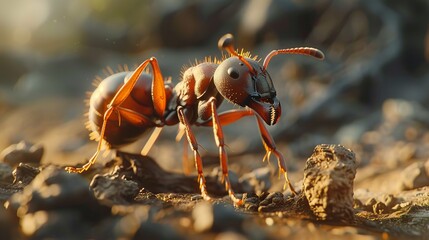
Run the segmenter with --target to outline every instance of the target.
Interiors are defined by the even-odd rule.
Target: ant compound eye
[[[230,77],[234,79],[238,79],[239,77],[239,73],[235,69],[231,67],[232,68],[228,68],[227,72]]]

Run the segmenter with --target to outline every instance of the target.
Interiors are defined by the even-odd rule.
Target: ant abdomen
[[[117,92],[122,86],[127,78],[133,72],[118,72],[104,79],[98,86],[92,94],[89,101],[88,120],[87,126],[91,133],[91,137],[96,139],[99,138],[100,133],[103,122],[103,118],[104,114],[107,109],[109,104]],[[118,112],[113,114],[107,121],[106,128],[110,130],[105,132],[103,139],[107,142],[110,147],[116,147],[134,142],[137,139],[148,129],[152,128],[155,124],[152,125],[147,122],[141,122],[131,119],[125,114],[119,114]],[[145,116],[155,116],[151,96],[151,87],[152,76],[143,72],[132,91],[121,106],[124,109],[132,109],[138,113]]]

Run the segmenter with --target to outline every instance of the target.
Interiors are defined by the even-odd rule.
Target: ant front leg
[[[267,158],[268,162],[272,152],[277,157],[279,168],[279,173],[283,173],[285,178],[285,183],[284,188],[285,190],[288,185],[292,193],[296,195],[297,194],[288,177],[287,170],[284,158],[282,154],[276,149],[276,146],[274,141],[264,124],[262,119],[260,118],[258,114],[254,114],[257,120],[258,125],[260,132],[263,144],[266,151],[266,155],[264,157],[264,162]]]
[[[242,110],[232,110],[220,113],[219,115],[215,113],[216,118],[212,116],[212,121],[205,121],[199,124],[199,126],[214,126],[216,123],[218,127],[213,127],[215,131],[215,137],[220,138],[219,136],[222,136],[222,138],[219,142],[223,143],[223,135],[220,128],[220,125],[226,125],[234,122],[244,117],[249,116],[255,116],[257,120],[260,133],[264,147],[266,151],[266,155],[264,156],[264,160],[269,159],[272,153],[277,157],[279,168],[279,173],[284,173],[286,183],[284,187],[289,186],[292,193],[296,194],[296,192],[291,184],[287,174],[287,170],[284,158],[282,154],[276,149],[275,143],[268,131],[259,115],[252,110],[248,109],[244,109]],[[226,153],[224,162],[221,159],[221,163],[226,162]],[[215,105],[212,111],[216,112]],[[226,164],[222,164],[222,166],[226,166]]]
[[[121,108],[121,104],[128,98],[136,83],[142,73],[149,63],[151,64],[153,71],[153,79],[151,88],[152,94],[152,98],[154,105],[154,109],[159,116],[163,116],[164,111],[166,107],[166,96],[163,79],[158,63],[155,57],[146,60],[141,64],[137,68],[130,77],[118,91],[107,106],[107,108],[104,114],[103,121],[98,142],[97,150],[87,163],[80,167],[66,167],[65,170],[69,172],[81,173],[88,170],[95,162],[101,150],[105,135],[107,122],[114,111],[118,115],[120,120],[122,116],[129,121],[138,124],[147,123],[151,121],[148,118],[134,111],[130,111],[129,109]]]

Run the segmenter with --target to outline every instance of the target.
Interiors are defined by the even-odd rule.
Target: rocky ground
[[[113,1],[77,1],[60,4],[53,0],[33,1],[20,0],[0,9],[0,32],[4,37],[0,45],[0,199],[4,206],[0,211],[0,228],[4,239],[41,239],[50,238],[73,239],[285,239],[427,239],[429,235],[429,98],[427,92],[429,85],[428,3],[422,0],[411,3],[400,1],[237,1],[181,2],[173,5],[168,1],[117,3]],[[279,150],[285,155],[291,180],[297,192],[296,196],[283,187],[285,179],[277,177],[277,168],[273,158],[270,163],[262,162],[265,153],[256,129],[256,123],[252,117],[224,127],[232,186],[245,203],[241,207],[234,206],[224,191],[211,129],[195,128],[204,161],[208,190],[214,201],[201,200],[192,161],[182,161],[182,143],[174,142],[177,127],[166,127],[147,158],[137,154],[148,137],[124,148],[104,154],[90,171],[83,174],[68,174],[63,167],[84,163],[95,151],[96,143],[89,140],[84,124],[85,92],[92,90],[92,78],[109,75],[105,67],[133,66],[152,56],[157,56],[164,75],[171,76],[177,84],[182,67],[208,55],[222,56],[215,43],[226,31],[235,34],[238,48],[242,47],[263,58],[272,49],[308,45],[322,49],[327,58],[323,61],[297,56],[283,56],[274,58],[269,68],[283,108],[282,117],[277,125],[269,128]],[[220,110],[236,107],[225,103]]]

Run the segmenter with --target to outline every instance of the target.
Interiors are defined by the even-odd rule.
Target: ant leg
[[[179,107],[177,110],[179,119],[181,123],[184,127],[188,142],[194,154],[195,164],[197,170],[199,187],[202,195],[205,200],[210,200],[210,196],[209,198],[206,187],[206,182],[205,178],[203,174],[203,166],[201,157],[198,151],[198,144],[194,135],[192,131],[189,123],[186,117],[182,107]]]
[[[100,134],[100,138],[98,142],[97,149],[93,156],[90,158],[88,162],[81,167],[66,167],[65,170],[70,173],[81,173],[88,170],[95,162],[98,156],[101,151],[103,139],[105,132],[107,121],[108,119],[111,115],[114,109],[110,106],[106,111],[103,118],[103,123]]]
[[[153,131],[143,148],[142,147],[141,154],[142,156],[146,156],[159,136],[163,128],[161,127],[156,127]]]
[[[216,142],[216,144],[219,149],[220,163],[223,175],[223,179],[222,179],[225,184],[225,188],[234,204],[239,206],[243,204],[242,200],[237,198],[233,190],[232,191],[230,180],[228,174],[228,159],[227,154],[225,148],[224,139],[224,135],[221,127],[221,123],[218,116],[217,112],[216,103],[216,99],[211,97],[210,101],[212,116],[214,137]]]
[[[287,170],[284,158],[282,154],[276,149],[276,146],[274,141],[264,124],[262,119],[256,114],[254,114],[257,120],[258,125],[260,132],[263,144],[266,151],[266,155],[264,156],[264,160],[269,158],[271,155],[271,153],[274,153],[277,158],[279,167],[279,173],[283,173],[285,178],[285,183],[284,188],[285,190],[288,185],[292,193],[296,195],[297,194],[288,177]]]
[[[150,62],[153,70],[152,75],[153,73],[153,79],[151,88],[153,104],[154,104],[154,108],[157,114],[162,117],[164,113],[166,106],[166,95],[163,77],[156,58],[152,57],[146,60],[141,64],[136,69],[131,76],[119,90],[112,100],[110,105],[114,106],[118,106],[123,103],[130,94],[134,87],[138,79],[143,71]]]
[[[286,183],[285,184],[285,189],[287,185],[295,195],[296,192],[290,182],[287,174],[287,170],[284,159],[283,155],[276,149],[275,143],[259,116],[253,112],[253,110],[243,109],[237,109],[223,112],[218,115],[219,123],[222,125],[226,125],[236,121],[243,117],[253,115],[257,118],[258,124],[264,147],[267,153],[264,157],[264,160],[269,159],[269,158],[273,152],[278,160],[278,164],[280,169],[280,173],[284,173]],[[210,120],[199,123],[198,122],[198,126],[213,126],[214,122],[211,118]]]
[[[159,117],[163,117],[166,107],[167,103],[165,86],[163,77],[162,76],[161,71],[159,67],[158,62],[156,58],[152,57],[150,60],[151,66],[152,64],[153,74],[153,79],[151,89],[152,95],[152,99],[154,106],[154,108]]]
[[[182,161],[182,165],[183,171],[186,176],[190,175],[192,170],[191,171],[190,163],[191,163],[189,158],[188,151],[188,144],[187,139],[184,139],[183,142],[183,150]]]
[[[183,147],[182,164],[182,168],[185,175],[189,175],[191,172],[191,170],[189,164],[190,164],[188,156],[188,144],[187,139],[184,139],[183,142]],[[178,132],[176,136],[176,142],[180,142],[180,141],[185,133],[185,129],[183,125],[180,122]]]
[[[130,110],[120,108],[120,106],[130,94],[140,76],[149,63],[151,65],[153,70],[152,93],[152,98],[154,103],[154,107],[157,113],[162,117],[166,104],[166,95],[162,75],[157,62],[156,58],[153,57],[146,60],[137,67],[130,77],[118,91],[107,106],[107,110],[104,114],[102,127],[100,133],[100,138],[98,144],[97,150],[87,163],[80,168],[72,167],[66,167],[65,170],[69,172],[74,172],[81,173],[88,170],[95,162],[100,152],[106,129],[106,125],[109,118],[113,112],[117,112],[119,114],[123,113],[129,118],[138,121],[145,121],[145,117]]]
[[[219,120],[220,124],[225,126],[226,125],[230,124],[244,117],[249,116],[253,116],[254,114],[253,110],[247,109],[232,109],[234,110],[230,110],[222,112],[217,115]],[[202,122],[196,123],[196,125],[201,126],[213,126],[213,121],[210,117],[210,119]]]

